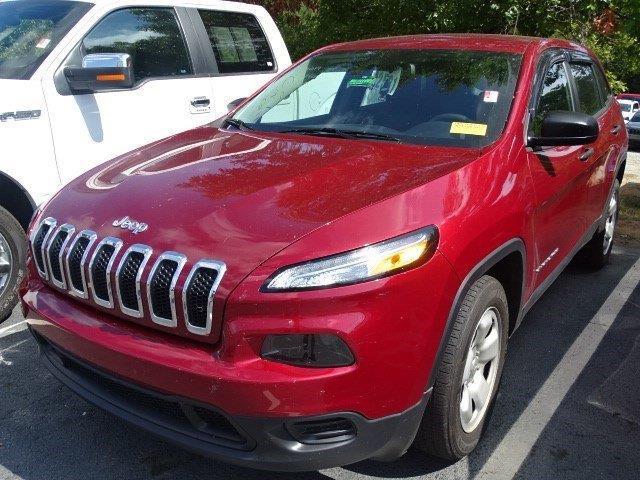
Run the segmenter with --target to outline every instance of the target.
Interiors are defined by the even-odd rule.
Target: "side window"
[[[597,67],[594,67],[595,74],[597,79],[600,90],[601,97],[606,104],[607,99],[612,95],[608,82],[601,68]]]
[[[213,49],[218,66],[219,72],[224,74],[231,73],[266,72],[274,70],[275,65],[272,53],[266,37],[254,15],[243,13],[206,10],[198,10],[203,22]]]
[[[98,53],[126,53],[131,55],[136,83],[151,77],[166,77],[193,74],[186,45],[173,9],[169,8],[129,8],[112,12],[96,25],[83,40],[82,45],[83,55]]]
[[[559,62],[552,65],[547,72],[544,77],[532,127],[533,135],[539,135],[543,118],[551,111],[569,111],[573,110],[571,100],[570,88],[565,68],[563,62]]]
[[[595,76],[593,66],[586,63],[570,63],[571,70],[577,90],[578,95],[579,111],[589,115],[593,115],[599,111],[604,105],[604,101],[600,96],[599,86]]]

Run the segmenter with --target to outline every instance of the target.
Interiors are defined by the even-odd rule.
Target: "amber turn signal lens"
[[[125,79],[125,75],[123,74],[98,74],[96,78],[97,81],[124,81]]]

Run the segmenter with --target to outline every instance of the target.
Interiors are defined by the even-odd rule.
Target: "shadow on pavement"
[[[389,464],[367,461],[346,467],[301,474],[280,474],[239,468],[191,454],[127,425],[84,402],[58,383],[37,360],[37,347],[27,331],[19,331],[0,338],[0,479],[19,478],[30,480],[125,478],[129,480],[154,478],[171,479],[291,479],[302,480],[423,477],[428,478],[482,478],[485,464],[569,349],[640,255],[640,251],[627,250],[613,256],[611,265],[597,273],[585,273],[571,266],[532,310],[511,340],[501,388],[486,435],[476,451],[468,458],[450,466],[412,450],[401,459]],[[636,289],[587,365],[543,430],[518,472],[518,478],[607,478],[615,472],[615,478],[634,478],[640,442],[640,427],[592,405],[587,400],[626,358],[640,332],[640,289]]]

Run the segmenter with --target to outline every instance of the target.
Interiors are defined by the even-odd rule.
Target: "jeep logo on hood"
[[[137,234],[146,231],[148,228],[148,224],[141,222],[135,221],[129,218],[129,216],[126,216],[121,219],[113,221],[112,225],[115,227],[119,227],[126,230],[130,230],[133,234]]]

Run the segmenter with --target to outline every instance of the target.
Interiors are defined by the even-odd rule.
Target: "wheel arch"
[[[0,172],[0,206],[7,210],[10,214],[14,216],[26,232],[28,228],[32,215],[36,208],[35,202],[31,196],[23,186],[14,179],[3,172]]]
[[[444,347],[456,317],[466,294],[472,285],[480,278],[485,275],[492,275],[502,284],[507,296],[509,312],[509,335],[513,332],[517,326],[520,319],[526,283],[525,279],[526,265],[526,251],[524,242],[519,238],[513,238],[500,246],[478,262],[474,268],[470,271],[461,283],[454,298],[443,332],[438,351],[430,375],[427,388],[431,388],[435,380],[434,373],[444,353]]]

